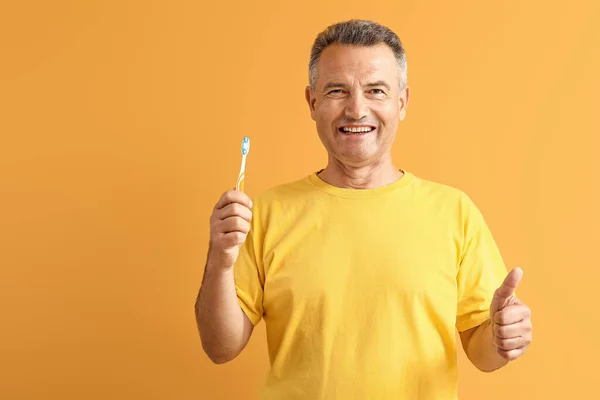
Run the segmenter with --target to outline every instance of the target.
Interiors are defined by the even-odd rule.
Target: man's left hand
[[[514,293],[523,275],[523,271],[517,267],[508,274],[503,283],[496,291],[490,307],[490,318],[492,325],[493,342],[497,347],[498,354],[509,361],[515,360],[524,354],[532,340],[532,333],[531,312],[528,306],[523,303],[516,297]]]

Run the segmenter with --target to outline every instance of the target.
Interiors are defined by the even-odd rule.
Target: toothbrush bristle
[[[244,155],[248,154],[250,147],[250,141],[248,137],[246,136],[245,136],[242,143],[242,155]]]

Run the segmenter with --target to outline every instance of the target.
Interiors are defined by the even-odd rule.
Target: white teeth
[[[369,132],[374,129],[370,127],[362,127],[354,128],[344,127],[341,129],[345,132],[356,133]]]

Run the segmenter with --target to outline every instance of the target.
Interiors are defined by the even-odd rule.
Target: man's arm
[[[247,344],[253,331],[253,324],[241,309],[237,297],[233,274],[233,268],[226,269],[219,266],[214,266],[207,262],[202,285],[195,305],[196,317],[203,348],[211,360],[218,365],[227,362],[238,356]]]
[[[496,290],[490,309],[490,318],[480,325],[476,327],[460,333],[461,342],[468,358],[480,371],[489,372],[499,369],[511,361],[516,359],[524,354],[532,339],[531,310],[515,296],[514,292],[522,277],[522,272],[521,268],[516,268],[508,274],[501,287]]]
[[[476,327],[460,333],[460,336],[463,348],[467,356],[474,366],[484,372],[491,372],[500,368],[507,364],[508,360],[502,357],[498,353],[498,347],[493,343],[492,324],[489,319],[483,323]]]
[[[253,324],[242,310],[237,297],[234,276],[234,267],[241,247],[245,241],[250,228],[252,213],[250,209],[252,202],[243,192],[233,190],[225,193],[217,203],[211,216],[210,243],[203,280],[195,305],[195,314],[203,348],[209,357],[214,363],[221,364],[234,359],[245,347],[253,331]]]

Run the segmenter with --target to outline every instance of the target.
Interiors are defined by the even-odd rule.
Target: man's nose
[[[345,116],[350,119],[359,120],[368,115],[368,111],[367,104],[366,100],[362,94],[358,93],[359,94],[353,94],[348,97],[347,103],[345,109]]]

